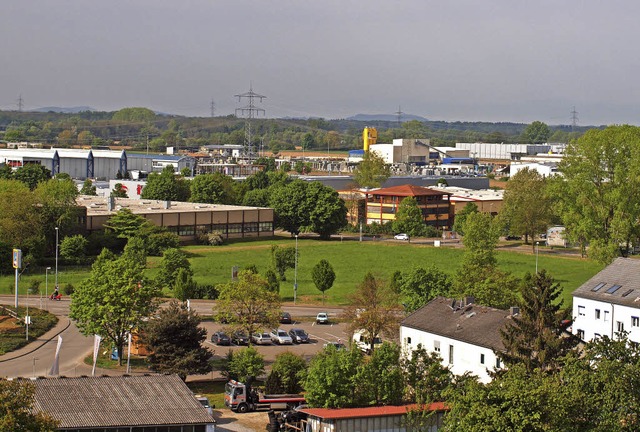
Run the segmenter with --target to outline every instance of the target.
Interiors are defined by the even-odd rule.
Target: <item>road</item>
[[[60,320],[57,327],[20,350],[0,356],[0,377],[23,377],[46,376],[54,360],[58,334],[62,337],[63,341],[60,353],[59,375],[72,377],[91,374],[91,367],[84,364],[83,359],[93,351],[93,338],[83,336],[72,321],[68,318],[70,301],[68,297],[58,301],[42,300],[32,297],[21,297],[18,302],[22,307],[28,303],[29,307],[44,308],[57,316]],[[267,362],[273,361],[277,354],[287,349],[309,358],[322,347],[324,343],[344,339],[346,335],[343,324],[316,325],[310,317],[315,317],[319,311],[327,312],[331,318],[341,314],[342,308],[293,305],[286,305],[282,308],[291,314],[296,324],[280,325],[287,330],[293,327],[303,328],[313,336],[310,344],[283,347],[279,346],[262,346],[257,349],[264,355]],[[216,347],[210,341],[211,334],[220,329],[222,325],[206,321],[202,325],[208,332],[206,345],[212,349],[216,355],[225,355],[230,347]],[[209,300],[191,300],[190,305],[193,310],[204,315],[210,315],[216,302]],[[14,305],[14,297],[3,294],[0,298],[0,304]],[[98,369],[95,374],[122,374],[113,370]],[[232,351],[239,348],[231,346]]]

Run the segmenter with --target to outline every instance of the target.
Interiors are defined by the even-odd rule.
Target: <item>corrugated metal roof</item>
[[[56,378],[35,380],[35,410],[46,412],[60,422],[60,428],[75,428],[127,426],[202,424],[212,424],[216,421],[197,400],[183,381],[176,375],[150,375],[145,376],[90,377],[72,378]]]
[[[444,411],[450,409],[442,402],[434,402],[427,406],[415,404],[394,406],[380,406],[357,408],[341,408],[337,409],[321,408],[311,408],[301,409],[300,411],[312,416],[324,419],[342,419],[355,418],[374,417],[402,415],[414,410],[439,411]]]
[[[617,258],[611,264],[587,281],[573,292],[573,296],[588,299],[627,306],[640,309],[640,279],[638,276],[640,273],[640,260],[628,258]],[[607,291],[614,285],[620,285],[619,289],[612,293]],[[603,284],[597,291],[592,290],[598,285]]]
[[[57,150],[48,149],[0,149],[0,157],[19,157],[34,158],[49,159],[53,159],[53,158]]]
[[[509,311],[473,304],[460,308],[450,308],[455,300],[442,297],[437,297],[407,317],[402,321],[401,326],[407,327],[465,342],[503,352],[504,348],[499,330],[510,322]]]

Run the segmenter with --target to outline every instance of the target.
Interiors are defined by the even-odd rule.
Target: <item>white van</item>
[[[371,347],[371,339],[369,336],[367,331],[363,330],[358,330],[354,332],[352,338],[353,342],[357,348],[370,355]],[[373,347],[374,349],[382,344],[382,339],[378,336],[373,339]]]

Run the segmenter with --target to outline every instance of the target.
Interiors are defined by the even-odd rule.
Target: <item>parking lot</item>
[[[316,324],[315,322],[303,321],[297,321],[294,315],[292,324],[279,324],[279,327],[287,332],[293,328],[300,328],[304,330],[309,334],[310,342],[306,344],[280,345],[253,345],[265,358],[267,362],[273,361],[278,353],[289,351],[301,355],[308,359],[322,349],[325,343],[341,341],[345,344],[348,344],[346,329],[346,324],[342,323]],[[211,342],[211,335],[215,332],[221,330],[226,331],[227,329],[225,325],[219,323],[209,322],[204,322],[200,325],[207,330],[207,340],[205,344],[214,351],[216,356],[225,356],[229,349],[234,350],[240,349],[243,347],[234,345],[228,346],[219,346]],[[272,330],[266,327],[263,331],[269,332]]]

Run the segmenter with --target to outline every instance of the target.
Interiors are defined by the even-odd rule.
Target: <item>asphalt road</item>
[[[83,359],[93,351],[93,338],[81,335],[74,323],[68,318],[69,310],[69,298],[64,298],[60,301],[42,300],[36,297],[21,297],[18,302],[23,307],[28,301],[29,307],[44,308],[58,316],[60,321],[56,328],[17,351],[0,356],[0,377],[24,377],[47,376],[54,359],[58,333],[63,339],[60,354],[59,375],[72,377],[91,374],[91,367],[84,364]],[[287,346],[260,346],[256,348],[264,355],[267,362],[273,361],[278,353],[288,350],[302,355],[308,358],[321,349],[325,342],[341,340],[346,341],[345,325],[338,323],[323,325],[316,325],[312,318],[319,312],[327,312],[331,318],[341,314],[342,309],[296,305],[286,305],[282,308],[293,316],[295,324],[280,325],[285,330],[296,327],[305,329],[311,336],[311,343],[307,344]],[[234,346],[228,347],[217,347],[209,341],[212,333],[222,328],[220,324],[204,321],[202,325],[208,333],[206,344],[217,356],[224,356],[229,349],[240,349]],[[208,300],[193,300],[189,303],[193,310],[204,315],[210,315],[216,302]],[[0,304],[14,305],[14,296],[2,295],[0,299]],[[102,369],[98,369],[95,374],[121,374],[122,372]]]

